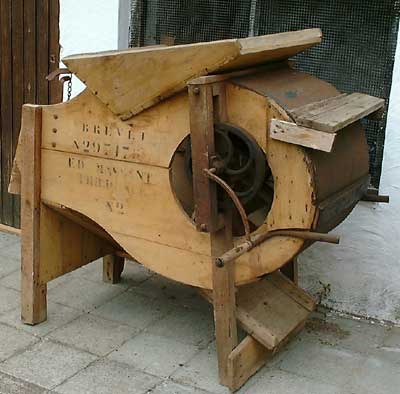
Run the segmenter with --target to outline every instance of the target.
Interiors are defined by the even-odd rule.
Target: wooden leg
[[[213,262],[213,300],[214,310],[215,330],[218,360],[219,376],[221,384],[231,387],[233,378],[228,363],[229,356],[238,343],[237,334],[236,309],[235,287],[234,280],[234,263],[230,263],[222,267],[217,267]],[[212,256],[217,257],[233,246],[231,227],[231,217],[226,216],[226,228],[211,234]]]
[[[298,285],[298,264],[296,256],[294,259],[281,268],[281,272],[288,278],[297,285]]]
[[[23,113],[22,125],[24,136],[23,151],[23,162],[21,172],[21,227],[22,231],[21,246],[22,251],[21,256],[21,261],[22,265],[21,270],[21,318],[24,323],[34,325],[47,319],[47,285],[40,282],[40,229],[41,207],[40,191],[41,167],[41,108],[34,106],[24,106]]]
[[[122,273],[124,268],[124,258],[113,254],[103,257],[103,282],[115,284],[120,282]]]

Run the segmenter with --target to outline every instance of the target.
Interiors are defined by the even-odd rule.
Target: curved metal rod
[[[222,267],[226,264],[234,260],[270,238],[277,236],[287,236],[307,240],[337,244],[339,243],[340,239],[338,236],[314,232],[302,229],[279,229],[275,230],[272,230],[254,235],[248,240],[228,251],[215,260],[218,267]]]
[[[246,240],[250,242],[250,227],[248,219],[245,211],[239,199],[235,193],[229,185],[223,180],[215,174],[216,170],[214,167],[210,169],[205,169],[203,170],[206,176],[220,185],[224,189],[231,199],[236,207],[240,215],[245,231],[245,236]]]

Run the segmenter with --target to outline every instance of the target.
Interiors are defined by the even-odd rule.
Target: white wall
[[[60,28],[61,58],[69,55],[82,53],[118,49],[118,22],[119,0],[60,0]],[[73,79],[73,95],[78,94],[85,86],[75,77]],[[66,97],[66,84],[65,86],[64,97]]]
[[[346,221],[333,231],[341,235],[341,244],[337,246],[322,244],[315,245],[306,251],[299,259],[302,285],[317,293],[322,287],[319,281],[326,285],[330,284],[331,292],[323,303],[335,309],[394,322],[400,325],[400,52],[397,48],[391,99],[385,145],[384,157],[380,193],[390,195],[390,204],[382,204],[361,202]]]
[[[322,244],[315,245],[300,256],[301,283],[316,294],[322,287],[321,282],[326,285],[330,284],[331,292],[324,301],[325,304],[339,310],[400,323],[400,132],[397,127],[400,123],[400,52],[396,58],[394,83],[388,123],[381,190],[381,194],[389,194],[391,198],[390,204],[360,203],[348,219],[333,232],[341,235],[341,244],[337,246]],[[61,40],[63,56],[76,53],[116,49],[118,45],[118,0],[61,0]],[[82,85],[74,81],[74,94],[82,89]]]

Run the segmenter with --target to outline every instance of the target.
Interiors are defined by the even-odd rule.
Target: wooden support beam
[[[22,270],[21,281],[21,318],[24,323],[29,324],[36,324],[46,320],[47,314],[47,285],[40,283],[40,227],[41,205],[41,144],[42,110],[39,106],[25,105],[23,108],[22,119],[22,124],[24,140],[23,149],[21,175],[21,226],[22,230],[21,245],[22,249],[21,258]]]
[[[125,259],[115,254],[104,256],[103,261],[103,282],[114,284],[121,282],[121,275],[123,271]]]

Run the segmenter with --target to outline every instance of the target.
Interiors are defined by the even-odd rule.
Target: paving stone
[[[6,277],[7,277],[12,273],[21,271],[20,270],[20,261],[17,259],[9,257],[0,256],[0,277],[1,279],[0,284],[6,285],[7,282]],[[5,287],[9,287],[11,286],[7,286]]]
[[[137,286],[155,274],[143,266],[137,263],[127,260],[125,260],[124,270],[121,277],[121,282],[116,284],[116,286],[128,287]],[[101,258],[83,267],[79,270],[81,274],[87,279],[98,283],[102,281],[102,274],[103,263]]]
[[[80,372],[55,389],[54,391],[61,394],[144,394],[160,382],[160,378],[155,377],[136,370],[129,366],[108,360],[102,360],[93,364]]]
[[[385,327],[377,324],[373,324],[366,321],[362,321],[341,317],[330,313],[327,317],[321,316],[315,316],[307,321],[304,336],[312,335],[322,344],[324,344],[362,353],[368,353],[382,345],[386,331]]]
[[[4,260],[0,258],[0,286],[13,289],[17,291],[20,291],[21,274],[20,267],[15,268],[15,267],[11,270],[7,272],[8,273],[3,276],[1,272],[6,266],[3,262]]]
[[[31,384],[6,374],[0,372],[0,394],[44,394],[49,392],[45,389],[36,385]]]
[[[352,377],[349,387],[349,391],[360,393],[392,394],[398,394],[400,385],[400,369],[399,365],[387,360],[386,358],[371,356],[356,370]]]
[[[172,380],[178,383],[194,387],[218,394],[224,394],[228,392],[225,387],[219,384],[217,357],[215,346],[215,341],[206,348],[201,351],[182,367],[177,370],[171,377]]]
[[[6,288],[2,286],[0,286],[0,314],[11,310],[16,308],[19,305],[20,301],[20,293],[12,289]]]
[[[16,355],[4,362],[0,364],[0,370],[13,376],[48,389],[51,389],[58,385],[84,368],[90,363],[96,360],[96,357],[88,353],[67,347],[63,345],[49,341],[43,341],[24,352]]]
[[[115,321],[127,324],[137,329],[142,329],[146,327],[165,316],[174,306],[167,300],[151,299],[143,295],[131,291],[127,291],[101,306],[92,312],[94,314]]]
[[[138,332],[127,326],[123,325],[88,314],[84,314],[77,318],[77,319],[50,333],[49,337],[65,344],[73,346],[100,356],[104,356],[121,345],[128,339],[135,335]]]
[[[20,351],[38,341],[38,339],[31,335],[27,333],[5,325],[0,323],[0,362],[10,357],[17,352]]]
[[[214,339],[214,328],[213,317],[211,313],[204,313],[201,311],[193,309],[185,309],[181,307],[176,307],[168,313],[168,315],[149,327],[147,331],[155,335],[168,337],[177,341],[198,346],[203,347],[209,343]]]
[[[127,342],[118,349],[107,356],[109,359],[130,365],[141,370],[160,377],[168,377],[191,358],[198,352],[198,348],[194,346],[181,343],[168,338],[156,336],[146,333],[142,333]]]
[[[237,394],[351,394],[340,386],[333,386],[326,383],[321,383],[302,376],[298,376],[278,369],[265,369],[253,385],[248,383],[239,390]]]
[[[6,258],[10,258],[14,260],[20,261],[21,259],[21,246],[18,238],[16,242],[11,242],[6,245],[0,247],[0,255],[2,259]]]
[[[35,326],[27,325],[21,322],[20,313],[20,306],[0,316],[0,321],[1,321],[36,336],[43,337],[57,328],[75,319],[84,312],[82,311],[58,304],[50,302],[48,304],[48,312],[46,321],[36,325]]]
[[[11,245],[18,244],[20,243],[20,237],[16,235],[7,233],[5,232],[0,232],[0,255],[2,250],[2,249]]]
[[[80,277],[71,277],[69,280],[49,290],[49,300],[85,311],[89,311],[105,303],[124,291],[124,289],[120,287],[105,283],[97,284]]]
[[[163,381],[163,382],[158,385],[158,386],[151,390],[151,394],[212,394],[212,393],[199,389],[190,386],[186,386],[182,385],[169,381]]]
[[[289,345],[286,351],[279,356],[280,362],[277,363],[280,369],[299,375],[325,383],[329,376],[329,383],[333,385],[339,385],[345,383],[350,380],[353,375],[365,360],[365,356],[359,353],[348,350],[325,345],[308,339],[298,340]]]
[[[398,349],[399,353],[400,351],[400,327],[392,327],[386,331],[385,336],[383,341],[383,345],[385,348]],[[400,352],[399,354],[399,359],[400,357]]]
[[[189,308],[198,309],[206,312],[212,310],[211,305],[199,295],[197,290],[190,286],[179,283],[156,274],[138,286],[132,288],[132,291],[140,293],[152,298],[168,299],[172,302],[178,305]]]

